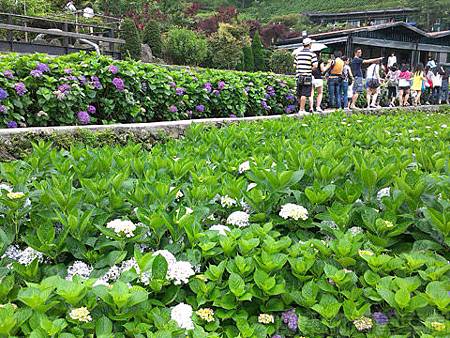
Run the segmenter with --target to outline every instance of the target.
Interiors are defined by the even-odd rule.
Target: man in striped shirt
[[[313,69],[317,68],[318,64],[317,57],[315,53],[311,51],[311,47],[312,41],[310,38],[303,38],[303,50],[298,53],[295,58],[295,62],[297,82],[297,96],[299,97],[300,107],[300,112],[305,112],[306,98],[311,95],[312,87],[312,73]]]

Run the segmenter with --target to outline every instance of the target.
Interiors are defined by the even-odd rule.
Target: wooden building
[[[342,51],[344,55],[353,56],[353,52],[355,48],[360,47],[363,49],[363,57],[368,58],[383,56],[389,56],[393,51],[396,55],[399,63],[404,63],[414,66],[420,62],[425,63],[430,56],[446,67],[450,67],[450,31],[430,33],[425,32],[415,27],[402,22],[401,22],[334,31],[310,35],[309,37],[328,46],[327,52]],[[280,49],[294,50],[302,45],[302,37],[290,39],[279,42],[276,47]]]

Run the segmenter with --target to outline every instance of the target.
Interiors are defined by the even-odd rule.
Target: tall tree
[[[262,71],[266,70],[266,64],[265,57],[264,48],[262,44],[260,36],[258,32],[256,32],[253,38],[252,43],[252,50],[254,58],[254,67],[256,71]]]
[[[145,27],[143,35],[143,43],[148,44],[152,50],[153,55],[157,57],[161,57],[162,51],[162,45],[161,32],[159,23],[155,20],[150,20]]]
[[[250,71],[250,72],[254,71],[254,57],[253,52],[251,46],[245,46],[243,49],[243,64],[244,62],[243,69],[246,71]]]
[[[141,51],[141,40],[139,32],[133,20],[126,18],[123,22],[121,26],[121,37],[126,41],[122,48],[123,53],[131,58],[136,60],[140,59]]]

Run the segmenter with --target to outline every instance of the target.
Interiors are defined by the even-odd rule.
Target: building
[[[309,37],[328,46],[327,52],[331,53],[338,49],[346,55],[352,56],[355,48],[360,47],[363,49],[365,58],[369,58],[383,56],[388,56],[392,53],[396,54],[398,62],[407,64],[413,66],[420,62],[425,63],[430,56],[443,65],[450,68],[450,31],[428,33],[406,23],[400,22],[348,29],[310,35]],[[293,50],[300,47],[302,42],[303,37],[298,37],[279,42],[276,47],[279,49],[284,49]]]
[[[401,9],[371,10],[372,11],[360,11],[337,13],[325,13],[321,12],[315,13],[304,13],[304,15],[308,17],[310,21],[316,24],[327,25],[332,25],[341,24],[356,27],[384,24],[387,23],[400,22],[415,23],[415,16],[419,13],[419,9],[409,8],[403,8]]]

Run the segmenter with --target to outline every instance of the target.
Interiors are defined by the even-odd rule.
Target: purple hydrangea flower
[[[15,84],[15,87],[16,93],[20,96],[26,95],[27,91],[25,84],[23,82],[19,82]]]
[[[263,108],[264,109],[267,111],[271,109],[270,106],[268,106],[267,102],[264,100],[262,100],[261,103],[261,105]]]
[[[380,325],[385,325],[389,323],[389,319],[388,318],[384,313],[380,312],[374,312],[372,316],[376,323]]]
[[[291,113],[295,112],[296,108],[296,106],[294,105],[289,105],[285,108],[285,112],[288,114],[292,114]]]
[[[272,97],[268,94],[265,94],[265,99],[269,99]]]
[[[218,90],[223,90],[225,87],[226,83],[223,81],[219,81],[218,84]]]
[[[68,68],[66,68],[65,70],[64,68],[64,73],[70,75],[68,74],[72,74],[72,69]]]
[[[196,106],[196,111],[199,112],[204,112],[205,110],[205,106],[201,104]]]
[[[58,86],[58,91],[60,91],[62,93],[66,93],[64,92],[70,91],[71,87],[69,84],[63,83],[65,84],[60,84],[62,85]]]
[[[214,90],[212,93],[213,95],[218,96],[220,95],[220,91],[218,90]]]
[[[92,115],[93,114],[97,113],[96,112],[96,107],[92,105],[89,105],[87,109],[87,112]]]
[[[92,86],[96,89],[101,89],[102,87],[101,83],[98,77],[96,76],[91,76],[91,82]],[[114,81],[113,82],[114,84]]]
[[[8,95],[7,91],[2,88],[0,88],[0,101],[5,99],[9,96]]]
[[[180,87],[178,88],[176,88],[176,95],[181,96],[185,94],[185,89]]]
[[[35,69],[31,71],[30,74],[32,76],[36,78],[42,77],[43,76],[43,72],[42,72],[39,70]]]
[[[290,101],[291,102],[295,101],[295,96],[291,94],[287,94],[286,96],[286,100]]]
[[[66,78],[70,81],[76,81],[79,79],[75,76],[71,75]]]
[[[10,70],[5,70],[3,73],[4,77],[8,78],[9,79],[13,79],[14,77],[13,72]]]
[[[282,338],[282,336],[277,334],[273,336],[271,337],[273,338]]]
[[[81,85],[82,83],[82,85],[86,84],[87,80],[85,76],[82,75],[78,77],[78,79]],[[92,76],[91,79],[92,81]]]
[[[271,86],[267,86],[266,90],[267,94],[271,97],[275,96],[275,91],[273,87]]]
[[[44,63],[38,63],[36,67],[36,71],[37,70],[43,73],[48,72],[50,72],[50,69],[48,65]]]
[[[248,93],[251,89],[248,85],[244,90]]]
[[[79,122],[84,125],[89,124],[90,120],[90,116],[87,112],[83,111],[79,111],[77,115]]]
[[[170,82],[168,83],[170,87],[175,88],[176,87],[176,83],[174,82]]]
[[[204,89],[209,93],[211,93],[212,89],[212,84],[209,82],[208,82],[204,84]]]
[[[13,121],[9,121],[7,124],[7,128],[18,128],[18,126],[17,122]]]
[[[174,113],[178,112],[178,108],[174,105],[171,105],[169,108],[169,112]]]
[[[292,310],[287,311],[282,314],[282,319],[284,323],[288,325],[288,328],[292,331],[297,331],[298,326],[297,321],[298,323],[298,317],[296,314],[294,309],[290,309]]]
[[[118,67],[114,65],[110,65],[108,68],[109,71],[113,74],[117,74],[119,70],[119,68]]]
[[[7,107],[3,105],[0,105],[0,113],[6,113],[7,111]]]
[[[113,84],[119,92],[120,92],[124,91],[125,87],[124,81],[121,78],[117,77],[115,78],[114,78],[112,82]]]
[[[230,114],[229,117],[231,118],[235,118],[238,117],[234,114]]]
[[[186,112],[189,118],[192,118],[193,114],[193,111],[191,110],[189,110]]]

